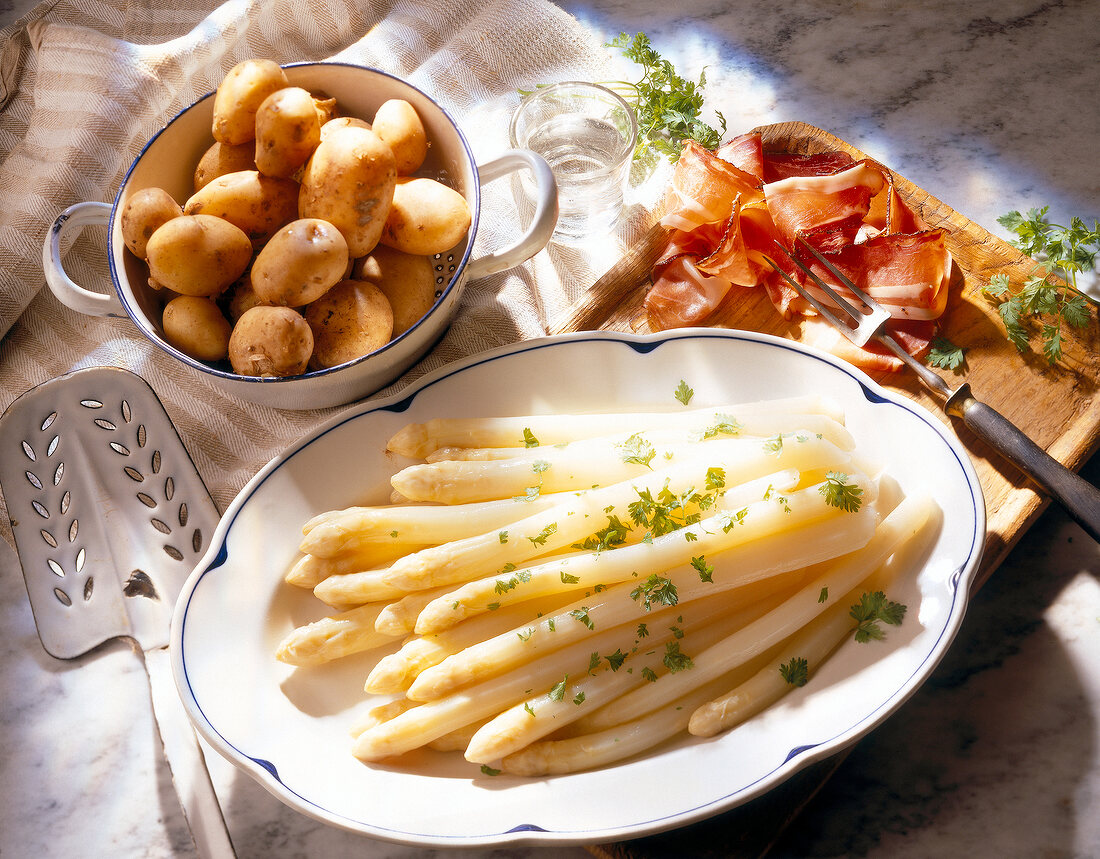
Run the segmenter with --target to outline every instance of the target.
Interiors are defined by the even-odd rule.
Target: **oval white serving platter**
[[[180,694],[197,729],[217,750],[292,808],[338,827],[401,843],[435,846],[592,843],[640,836],[697,821],[759,796],[806,766],[854,742],[893,712],[930,675],[959,628],[985,536],[985,507],[980,485],[964,448],[940,419],[837,359],[789,341],[746,332],[688,329],[652,336],[592,332],[535,340],[472,357],[419,380],[395,398],[363,403],[335,417],[263,468],[240,493],[223,517],[210,550],[184,587],[173,618],[173,662]],[[943,510],[943,522],[923,565],[890,588],[889,597],[908,605],[907,619],[881,642],[844,644],[807,684],[755,718],[713,739],[680,738],[636,759],[592,772],[533,779],[484,775],[456,753],[416,752],[391,765],[366,765],[352,757],[349,727],[370,704],[361,685],[376,656],[350,657],[325,667],[295,670],[274,660],[274,649],[289,629],[323,616],[323,606],[309,593],[284,584],[283,575],[296,557],[303,522],[321,511],[389,500],[388,477],[402,464],[383,450],[388,437],[406,423],[433,417],[676,409],[675,391],[681,379],[694,389],[692,408],[812,393],[833,398],[842,408],[860,450],[883,465],[905,493],[929,492]]]

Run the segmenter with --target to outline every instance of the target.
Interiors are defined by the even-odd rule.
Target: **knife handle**
[[[1100,541],[1100,490],[1053,458],[1006,418],[990,406],[975,399],[964,384],[944,407],[949,413],[959,416],[974,433],[995,448],[1037,484],[1054,500],[1095,540]]]
[[[174,683],[168,647],[148,649],[144,654],[155,718],[176,791],[200,859],[232,859],[236,856],[220,806],[207,769],[204,756],[193,728],[185,712]]]

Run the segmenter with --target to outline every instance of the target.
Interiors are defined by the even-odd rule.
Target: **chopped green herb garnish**
[[[651,668],[647,667],[642,667],[641,673],[644,679],[651,682],[655,682],[658,678],[658,675]]]
[[[657,452],[652,443],[639,433],[635,433],[618,445],[621,451],[620,458],[625,463],[642,465],[652,469],[651,463]]]
[[[697,571],[701,581],[712,584],[713,580],[714,567],[707,563],[705,556],[700,556],[691,558],[691,565]]]
[[[650,575],[646,581],[633,589],[629,594],[634,601],[641,601],[644,609],[649,612],[654,605],[675,606],[678,601],[678,595],[676,587],[670,578],[664,577],[655,573]]]
[[[563,679],[552,687],[548,695],[551,701],[557,702],[561,702],[564,698],[568,680],[568,674]]]
[[[600,552],[606,549],[615,547],[623,544],[632,528],[624,523],[616,516],[608,515],[608,526],[602,529],[575,546],[586,550]]]
[[[490,777],[500,775],[502,771],[499,769],[495,769],[486,764],[480,766],[480,771],[485,775]]]
[[[743,428],[742,424],[730,416],[723,414],[715,414],[715,423],[703,429],[697,436],[702,440],[706,440],[714,438],[720,435],[739,435]]]
[[[831,472],[826,473],[826,480],[819,488],[820,493],[824,496],[827,504],[847,512],[853,513],[861,509],[863,490],[858,484],[848,484],[849,475],[842,472]]]
[[[677,401],[686,406],[689,404],[694,395],[694,390],[683,380],[680,381],[674,393],[674,395]],[[679,157],[679,151],[678,149],[675,156]]]
[[[692,660],[685,654],[681,652],[679,640],[666,643],[664,656],[662,660],[664,665],[669,669],[670,673],[675,673],[682,670],[687,670],[694,667]]]
[[[612,671],[618,671],[626,659],[626,654],[622,653],[621,649],[618,649],[606,658]]]
[[[783,452],[783,438],[782,434],[778,434],[764,441],[764,451],[767,453],[778,457]]]
[[[588,607],[582,607],[569,612],[570,616],[577,620],[591,630],[595,628],[594,623],[590,617]]]
[[[942,336],[933,338],[926,360],[929,365],[943,369],[962,371],[965,367],[965,354],[963,349],[953,344],[950,340]]]
[[[851,607],[850,616],[857,621],[854,631],[855,640],[862,643],[885,638],[885,634],[879,625],[879,621],[891,625],[901,625],[907,610],[906,605],[888,600],[882,590],[871,593],[865,592],[861,597],[859,602]]]
[[[801,657],[792,657],[787,663],[780,665],[779,671],[785,681],[789,684],[798,687],[804,686],[808,679],[808,663],[806,659]]]
[[[819,595],[818,602],[823,603],[827,601],[828,597],[828,586],[821,588]]]
[[[523,439],[525,448],[532,448],[537,447],[540,445],[539,441],[530,428],[525,427],[523,431]]]
[[[526,538],[536,546],[541,546],[545,545],[549,537],[557,532],[557,523],[549,523],[535,536],[529,536]]]

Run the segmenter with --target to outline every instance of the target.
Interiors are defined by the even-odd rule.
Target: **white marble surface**
[[[1093,1],[989,0],[894,3],[871,0],[809,0],[764,4],[722,0],[674,4],[659,0],[565,0],[560,4],[605,37],[644,29],[663,53],[692,75],[707,67],[708,103],[726,116],[731,134],[765,122],[796,119],[827,129],[874,155],[975,221],[1002,235],[995,218],[1010,209],[1050,204],[1053,218],[1100,216],[1100,64],[1100,11]],[[972,603],[962,634],[930,682],[888,722],[863,741],[768,855],[785,857],[1100,856],[1100,549],[1058,510],[1046,512]],[[0,552],[0,856],[162,857],[194,855],[155,737],[140,657],[116,642],[76,662],[54,661],[39,646],[18,566],[6,544]],[[445,853],[373,842],[323,826],[291,811],[213,755],[212,773],[241,857],[428,856]],[[465,851],[465,856],[587,856],[578,849]],[[18,17],[30,4],[0,1],[0,23]],[[1100,481],[1100,456],[1084,469],[1093,482]]]

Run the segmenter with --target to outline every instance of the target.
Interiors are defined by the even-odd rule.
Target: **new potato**
[[[313,349],[313,336],[309,325],[299,312],[287,307],[257,306],[246,311],[234,325],[228,347],[228,355],[233,371],[241,375],[267,377],[282,377],[298,375],[305,371]]]
[[[129,198],[122,212],[120,224],[124,241],[129,250],[141,259],[145,259],[148,240],[158,228],[168,221],[183,214],[183,209],[168,192],[160,188],[146,188],[138,191]]]
[[[213,180],[226,174],[255,169],[255,147],[251,142],[240,144],[225,144],[216,141],[201,157],[196,167],[193,181],[194,191],[199,191]]]
[[[305,317],[313,333],[314,347],[309,366],[314,369],[321,369],[335,366],[368,354],[385,345],[393,337],[393,313],[386,297],[377,286],[366,281],[343,280],[306,308]]]
[[[327,134],[317,147],[303,171],[298,206],[301,217],[323,219],[335,225],[344,236],[353,259],[364,256],[377,245],[389,211],[397,177],[393,152],[372,130],[355,127],[344,127]]]
[[[401,99],[389,99],[377,109],[372,126],[373,130],[394,151],[398,175],[408,175],[420,168],[426,157],[428,149],[428,142],[425,130],[420,118],[415,109],[409,102]]]
[[[216,90],[213,109],[212,135],[216,141],[231,144],[239,144],[252,141],[255,137],[255,119],[257,110],[265,98],[272,93],[289,85],[284,70],[274,61],[263,59],[251,59],[240,62],[231,69]]]
[[[288,178],[306,162],[320,141],[320,123],[314,97],[306,90],[299,87],[287,87],[270,94],[258,108],[255,121],[255,165],[259,172],[268,176]]]
[[[320,135],[322,140],[333,133],[338,129],[350,126],[372,130],[371,124],[365,120],[357,117],[336,117],[322,124],[320,130]]]
[[[471,221],[471,213],[464,197],[452,188],[430,178],[414,177],[400,177],[395,185],[393,197],[380,239],[383,244],[406,253],[428,256],[448,250],[455,246],[468,231]]]
[[[393,316],[393,337],[399,336],[421,319],[435,303],[437,287],[434,268],[427,257],[408,254],[379,244],[370,255],[357,261],[353,270],[353,276],[358,279],[369,281],[377,286],[389,301]]]
[[[314,218],[296,220],[279,230],[256,255],[251,272],[251,285],[258,298],[266,303],[295,307],[301,307],[319,298],[344,277],[348,270],[350,261],[347,243],[338,229],[326,221]]]
[[[232,327],[213,299],[204,297],[181,295],[171,300],[164,308],[162,322],[165,338],[173,346],[197,360],[214,362],[226,359]]]
[[[184,206],[184,214],[206,214],[222,218],[243,230],[257,248],[261,246],[280,228],[298,217],[298,184],[291,179],[266,176],[255,170],[244,170],[217,177],[190,197]]]
[[[252,258],[252,244],[243,231],[227,221],[210,215],[185,215],[168,220],[151,235],[146,248],[151,284],[155,288],[166,288],[181,295],[202,296],[217,296],[244,273]]]

